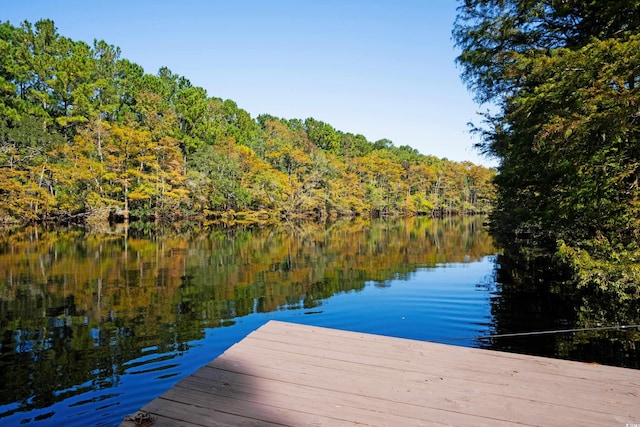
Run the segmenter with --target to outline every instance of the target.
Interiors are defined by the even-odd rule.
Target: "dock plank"
[[[374,425],[380,426],[429,425],[561,425],[574,424],[598,426],[640,424],[640,371],[599,365],[423,342],[274,321],[270,321],[220,356],[141,409],[155,416],[154,426],[225,426],[229,425],[306,426]],[[134,426],[132,422],[122,422],[121,427]]]
[[[307,355],[299,356],[289,354],[285,373],[276,373],[284,376],[294,371],[309,376],[313,375],[325,378],[329,372],[341,381],[353,375],[353,384],[357,384],[361,377],[378,383],[392,383],[399,380],[414,392],[424,389],[447,387],[453,391],[483,390],[483,399],[490,396],[496,401],[510,401],[516,399],[534,400],[540,403],[554,406],[561,405],[579,410],[607,412],[610,405],[606,399],[608,395],[615,399],[620,411],[624,414],[635,412],[638,402],[633,394],[640,388],[622,387],[615,385],[602,386],[590,389],[594,386],[584,379],[576,379],[572,381],[574,387],[585,389],[579,401],[559,388],[564,384],[552,376],[546,375],[541,379],[538,374],[529,376],[526,372],[508,372],[504,375],[491,376],[484,373],[479,374],[473,371],[460,371],[458,367],[438,367],[430,366],[425,369],[415,371],[398,364],[390,363],[386,366],[377,366],[342,360],[338,365],[333,361],[320,356]],[[252,347],[241,355],[229,354],[235,362],[260,358],[260,367],[280,370],[282,365],[281,351],[261,348],[255,342],[248,342]],[[618,395],[622,394],[628,398],[621,400]]]

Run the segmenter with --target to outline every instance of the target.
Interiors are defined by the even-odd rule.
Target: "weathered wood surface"
[[[141,409],[154,416],[154,426],[326,426],[357,425],[374,426],[453,425],[615,426],[640,425],[640,371],[620,368],[424,342],[271,321],[228,350],[222,355]],[[134,426],[133,422],[124,422],[122,426]]]

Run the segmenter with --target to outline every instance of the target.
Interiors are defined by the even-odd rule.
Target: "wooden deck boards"
[[[345,425],[388,426],[461,425],[617,426],[640,425],[640,371],[613,367],[423,342],[271,321],[143,408],[155,417],[154,426],[337,426]],[[135,426],[133,422],[123,422],[122,427]]]

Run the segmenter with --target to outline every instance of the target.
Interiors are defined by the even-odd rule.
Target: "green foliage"
[[[340,149],[340,136],[336,130],[330,125],[312,118],[309,118],[304,121],[305,129],[309,138],[315,145],[324,150],[334,153],[338,153]]]
[[[517,64],[519,55],[549,54],[551,50],[562,47],[574,49],[584,46],[594,38],[602,40],[610,38],[623,39],[632,34],[637,34],[640,27],[640,0],[626,0],[611,2],[572,0],[561,1],[553,0],[464,0],[459,8],[453,32],[454,39],[462,52],[457,61],[463,66],[463,77],[480,101],[498,101],[517,93],[522,86],[525,75],[515,72],[511,67]]]
[[[640,281],[640,251],[636,248],[632,249],[620,247],[613,247],[607,239],[601,236],[597,239],[592,240],[588,249],[576,249],[568,245],[563,241],[559,241],[558,257],[574,270],[579,288],[586,288],[593,295],[605,295],[609,298],[614,297],[617,303],[622,304],[640,298],[640,289],[638,285]]]
[[[486,115],[486,127],[479,129],[484,138],[483,148],[500,159],[497,178],[497,202],[493,217],[494,229],[506,240],[525,234],[545,243],[552,251],[559,247],[563,260],[574,268],[578,285],[598,289],[609,287],[614,294],[634,294],[633,287],[637,287],[637,243],[640,238],[640,190],[638,184],[640,160],[640,127],[638,103],[640,96],[640,0],[613,2],[476,0],[463,2],[453,35],[463,51],[457,61],[464,67],[463,76],[480,100],[496,102],[497,113]]]
[[[201,208],[207,210],[223,212],[230,210],[240,210],[245,209],[250,205],[251,199],[249,191],[242,186],[241,178],[242,172],[238,159],[213,146],[206,145],[195,152],[188,165],[191,171],[191,186],[204,204]]]

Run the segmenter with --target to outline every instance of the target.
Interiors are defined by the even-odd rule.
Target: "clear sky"
[[[209,96],[231,99],[255,118],[263,113],[285,118],[314,118],[330,124],[340,131],[364,135],[370,142],[388,137],[396,146],[408,145],[424,153],[459,161],[467,160],[492,167],[497,163],[480,155],[473,147],[476,138],[469,134],[467,123],[481,121],[477,113],[480,109],[459,77],[460,71],[454,63],[457,52],[450,37],[458,3],[454,0],[112,0],[0,0],[0,19],[17,26],[25,20],[33,23],[42,18],[53,19],[61,35],[92,44],[96,38],[121,48],[121,56],[144,67],[145,72],[155,74],[162,65],[189,79],[193,85],[205,88]]]

